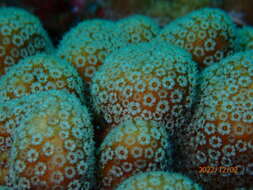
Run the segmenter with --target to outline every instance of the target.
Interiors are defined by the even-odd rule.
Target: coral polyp
[[[100,156],[99,163],[98,177],[99,177],[100,190],[112,190],[127,178],[141,172],[150,171],[166,171],[171,169],[172,161],[172,148],[168,136],[164,127],[154,121],[146,121],[137,119],[135,120],[128,120],[122,123],[112,130],[110,132],[106,137],[99,149],[98,152]]]
[[[223,11],[219,9],[204,8],[193,12],[183,17],[177,19],[165,26],[162,30],[158,38],[158,39],[172,43],[185,49],[191,53],[194,61],[196,61],[201,69],[207,66],[224,58],[225,57],[234,53],[238,50],[239,46],[237,39],[237,33],[235,25],[232,21],[230,17]]]
[[[93,78],[91,90],[95,112],[102,115],[108,124],[112,127],[118,124],[122,121],[129,118],[140,118],[146,120],[152,120],[163,123],[172,135],[176,128],[187,119],[184,115],[191,107],[195,97],[196,91],[195,91],[197,68],[196,63],[191,60],[191,56],[183,50],[174,46],[163,43],[151,42],[153,43],[142,43],[135,45],[130,45],[115,52],[108,57],[103,65],[99,69]]]
[[[8,73],[1,77],[0,82],[0,101],[5,101],[25,96],[31,94],[37,93],[41,91],[45,91],[53,89],[65,89],[72,93],[77,95],[84,102],[84,88],[82,80],[73,66],[66,62],[53,55],[41,54],[37,54],[37,55],[26,58],[22,60],[17,64],[11,67]]]
[[[0,69],[0,76],[6,73],[8,67],[17,63],[23,58],[33,55],[40,52],[44,52],[51,53],[53,50],[53,46],[46,32],[43,28],[41,24],[39,19],[30,13],[22,9],[9,7],[11,8],[0,8]]]
[[[166,172],[156,171],[154,172],[147,172],[135,175],[129,178],[116,188],[116,190],[141,190],[145,189],[152,190],[172,190],[176,189],[185,190],[202,190],[201,186],[194,182],[190,179],[188,177],[181,175],[183,174],[178,173]]]

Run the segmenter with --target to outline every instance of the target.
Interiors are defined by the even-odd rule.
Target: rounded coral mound
[[[186,119],[185,115],[191,107],[195,96],[195,89],[197,69],[196,63],[193,62],[189,54],[179,48],[163,43],[142,43],[135,45],[130,45],[115,52],[105,60],[105,64],[100,67],[98,71],[94,76],[91,88],[91,91],[95,112],[101,114],[105,119],[108,124],[112,127],[118,124],[122,121],[129,118],[139,118],[145,120],[154,120],[160,122],[169,129],[171,135],[174,133],[175,128],[180,126]]]
[[[12,66],[6,74],[0,78],[0,101],[4,101],[25,96],[30,94],[34,94],[41,91],[46,91],[52,89],[65,89],[72,93],[77,95],[80,99],[84,101],[84,88],[82,80],[75,69],[68,63],[62,60],[55,56],[51,55],[41,54],[33,56],[23,59],[19,64]]]
[[[239,46],[237,39],[237,34],[235,26],[230,17],[226,13],[219,9],[209,8],[205,8],[193,12],[170,23],[162,30],[158,38],[160,40],[169,42],[181,47],[185,49],[191,53],[193,57],[193,60],[197,62],[200,68],[203,68],[209,65],[222,59],[227,56],[232,54],[238,50]]]
[[[9,7],[11,8],[0,8],[0,40],[1,38],[0,45],[0,76],[6,73],[8,67],[16,63],[23,58],[33,55],[40,52],[52,52],[53,46],[46,32],[43,28],[38,18],[26,11],[22,9]]]
[[[154,121],[146,121],[137,119],[135,120],[128,120],[122,123],[112,130],[110,132],[106,137],[104,141],[101,145],[98,151],[99,155],[99,160],[98,181],[100,181],[99,189],[104,190],[110,190],[115,189],[115,187],[127,178],[141,172],[150,171],[158,171],[160,170],[165,171],[171,169],[172,161],[172,149],[165,128]]]
[[[51,94],[51,92],[42,92],[38,97],[37,94],[36,94],[12,100],[11,101],[1,102],[0,107],[0,185],[6,184],[5,183],[6,177],[8,173],[9,169],[9,163],[8,161],[9,157],[9,153],[12,146],[13,140],[12,136],[15,129],[19,124],[26,116],[26,114],[28,114],[36,109],[33,105],[38,105],[43,103],[47,98],[47,96]]]
[[[143,173],[133,176],[126,180],[120,185],[115,189],[118,190],[142,190],[146,189],[151,190],[180,190],[202,190],[202,189],[199,185],[195,183],[190,179],[178,173],[174,173],[155,171],[157,172],[147,172]]]
[[[253,27],[251,26],[245,26],[243,27],[238,29],[238,36],[240,36],[240,45],[242,49],[242,50],[246,51],[248,50],[252,50],[253,48]]]
[[[148,17],[141,15],[134,15],[122,19],[117,22],[117,27],[119,27],[120,33],[123,39],[127,41],[127,43],[134,43],[134,44],[142,42],[147,42],[151,41],[154,37],[156,37],[159,31],[159,27],[155,21]]]
[[[105,58],[113,51],[126,44],[123,39],[120,38],[120,36],[115,27],[115,23],[110,21],[98,19],[84,21],[80,23],[66,34],[60,44],[58,48],[57,55],[61,58],[73,64],[73,65],[87,84],[90,84],[91,79],[94,74],[99,66],[104,63]]]
[[[31,107],[27,111],[22,120],[16,123],[16,128],[12,130],[12,134],[13,142],[9,156],[9,163],[10,169],[6,181],[6,185],[16,189],[43,189],[47,190],[56,189],[90,189],[94,181],[94,153],[93,128],[90,121],[90,117],[86,107],[84,107],[76,97],[68,92],[60,91],[48,91],[15,100],[21,102],[28,102],[19,109]]]
[[[200,100],[187,133],[189,138],[185,143],[185,157],[187,161],[185,168],[193,177],[206,186],[206,189],[233,189],[236,187],[246,187],[252,185],[253,176],[253,172],[252,168],[253,164],[253,106],[253,60],[252,51],[247,52],[238,53],[223,60],[219,63],[208,68],[203,72],[202,77]],[[200,167],[210,167],[204,171],[200,172]]]

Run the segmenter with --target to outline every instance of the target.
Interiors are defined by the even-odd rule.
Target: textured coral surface
[[[253,178],[253,55],[252,47],[253,31],[249,24],[249,0],[238,1],[216,0],[125,0],[51,0],[1,0],[0,11],[0,189],[23,190],[205,190],[251,190]],[[15,7],[4,7],[9,4]]]

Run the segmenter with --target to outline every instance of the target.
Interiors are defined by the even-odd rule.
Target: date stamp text
[[[238,167],[235,166],[235,167],[218,166],[202,166],[204,167],[199,167],[199,173],[204,173],[208,174],[217,173],[224,173],[237,174],[238,172]]]

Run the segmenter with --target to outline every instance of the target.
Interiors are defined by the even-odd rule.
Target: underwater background
[[[59,0],[0,0],[0,190],[167,190],[253,190],[253,10],[253,1],[247,0]]]

